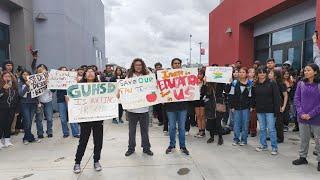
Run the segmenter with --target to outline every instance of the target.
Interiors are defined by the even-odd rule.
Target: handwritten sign
[[[200,89],[199,80],[197,76],[198,72],[197,68],[189,68],[185,69],[180,69],[157,71],[158,83],[158,87],[159,87],[162,100],[163,103],[169,102],[192,101],[201,99],[200,98]]]
[[[131,78],[118,80],[118,85],[120,93],[120,101],[124,109],[133,109],[151,106],[159,103],[159,91],[157,87],[157,83],[156,79],[155,74],[151,74],[153,75],[149,75]]]
[[[232,74],[233,70],[232,67],[207,67],[206,70],[206,81],[208,82],[225,83],[231,83],[232,79]]]
[[[48,89],[66,90],[69,86],[77,83],[77,72],[67,71],[61,71],[52,69],[49,74],[48,85]]]
[[[67,89],[68,97],[69,97],[68,108],[69,123],[89,122],[94,121],[98,121],[110,119],[118,117],[118,100],[116,96],[117,92],[117,83],[77,83],[79,84],[72,85]]]
[[[42,95],[47,88],[47,86],[48,72],[44,72],[46,73],[41,73],[28,76],[28,81],[30,84],[30,89],[31,97],[34,98],[39,96]]]

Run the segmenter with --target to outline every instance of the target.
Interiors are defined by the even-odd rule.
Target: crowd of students
[[[126,110],[126,119],[129,125],[129,132],[128,149],[124,156],[129,156],[135,153],[136,143],[136,133],[137,125],[140,125],[143,153],[152,156],[151,145],[149,138],[150,111],[159,121],[159,126],[163,126],[164,135],[169,135],[169,144],[165,152],[166,154],[173,153],[176,146],[176,135],[178,130],[179,147],[182,153],[190,155],[186,145],[186,136],[189,132],[191,126],[196,126],[199,130],[195,137],[200,138],[206,137],[206,130],[210,135],[206,143],[210,144],[215,141],[214,135],[218,136],[217,145],[223,145],[223,135],[233,131],[233,146],[246,146],[248,142],[248,134],[255,138],[258,128],[260,145],[255,150],[259,152],[268,150],[268,139],[271,143],[271,155],[277,155],[279,148],[278,144],[284,142],[284,132],[288,132],[290,120],[295,123],[294,131],[300,131],[301,144],[299,153],[300,158],[291,162],[295,165],[308,164],[307,158],[310,138],[314,138],[316,144],[314,153],[317,157],[318,162],[318,172],[320,170],[320,73],[318,64],[308,64],[299,73],[292,69],[290,61],[285,62],[281,67],[276,67],[275,59],[268,59],[265,65],[256,60],[251,68],[242,67],[240,60],[232,65],[225,65],[233,67],[233,80],[227,84],[206,82],[205,73],[206,66],[199,69],[198,77],[200,85],[200,99],[195,101],[159,104],[152,107],[148,107]],[[68,124],[68,99],[66,90],[47,90],[40,96],[32,99],[29,87],[28,76],[34,73],[42,73],[49,70],[44,64],[37,65],[37,54],[33,54],[32,72],[20,67],[14,72],[14,63],[8,60],[3,64],[0,81],[0,148],[13,146],[10,139],[13,134],[24,132],[23,143],[27,145],[34,142],[39,143],[46,133],[48,138],[53,138],[53,96],[56,95],[62,130],[64,138],[68,138],[70,134],[69,125],[73,137],[79,138],[79,144],[76,153],[75,164],[73,169],[76,174],[81,172],[81,162],[92,130],[93,133],[94,151],[94,168],[99,172],[102,168],[99,162],[103,141],[103,121]],[[77,80],[82,83],[103,82],[116,82],[117,79],[121,79],[141,76],[156,72],[163,69],[161,63],[156,63],[154,69],[148,68],[143,60],[138,58],[133,60],[131,67],[127,70],[117,67],[114,71],[112,65],[107,65],[104,71],[100,72],[96,66],[82,66],[77,69],[69,69],[77,72],[78,76]],[[171,61],[171,69],[182,69],[182,59],[176,58]],[[113,119],[113,123],[124,123],[122,119],[124,111],[119,103],[119,119]],[[36,123],[37,137],[32,133],[31,129],[34,118]],[[60,67],[59,70],[68,71],[67,67]],[[46,131],[44,132],[43,123],[46,119]],[[317,38],[314,36],[314,44],[317,45]],[[320,52],[315,46],[315,54]],[[316,62],[320,55],[314,57]]]

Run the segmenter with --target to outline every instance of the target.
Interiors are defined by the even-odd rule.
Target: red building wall
[[[219,6],[210,13],[209,18],[209,64],[215,63],[221,65],[234,63],[237,60],[241,60],[244,66],[248,66],[252,64],[254,60],[254,51],[253,24],[258,21],[303,2],[305,0],[224,0]],[[317,28],[320,33],[320,0],[317,0]],[[232,34],[228,36],[225,32],[229,26],[232,30]]]

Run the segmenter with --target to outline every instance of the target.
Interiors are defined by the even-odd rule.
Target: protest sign
[[[171,102],[190,101],[199,100],[200,98],[200,83],[198,77],[197,78],[198,73],[198,69],[196,68],[189,68],[185,69],[178,69],[158,71],[157,73],[158,81],[158,86],[160,91],[162,102],[166,103],[167,102]]]
[[[48,83],[48,89],[65,90],[71,85],[72,85],[77,83],[77,72],[69,71],[61,71],[52,69],[49,74]]]
[[[47,86],[48,72],[43,72],[45,73],[41,73],[28,76],[28,82],[30,83],[29,90],[30,88],[31,97],[34,98],[39,96],[42,95],[47,88]]]
[[[207,67],[206,70],[206,81],[208,82],[225,83],[231,83],[232,79],[232,75],[233,69],[232,67]]]
[[[151,74],[153,75],[148,75],[136,77],[125,79],[118,80],[118,86],[120,93],[120,102],[122,105],[124,109],[133,109],[151,106],[159,103],[159,91],[157,87],[157,83],[156,79],[155,74]]]
[[[85,122],[98,121],[110,119],[118,117],[118,98],[116,97],[117,91],[117,83],[77,83],[79,84],[71,85],[67,90],[69,99],[68,104],[68,109],[69,123],[76,123]]]

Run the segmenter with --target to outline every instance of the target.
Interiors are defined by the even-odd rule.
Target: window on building
[[[1,64],[7,59],[9,59],[9,46],[10,42],[9,31],[9,26],[4,24],[0,23],[0,64]]]
[[[315,20],[313,19],[278,31],[265,34],[259,36],[255,38],[255,60],[259,60],[263,62],[271,56],[275,59],[277,64],[280,65],[287,60],[291,61],[294,69],[299,69],[309,63],[313,62],[313,51],[312,36],[315,30]]]

